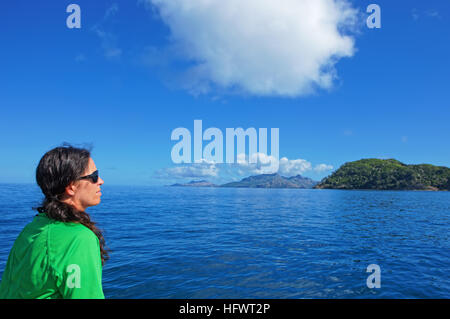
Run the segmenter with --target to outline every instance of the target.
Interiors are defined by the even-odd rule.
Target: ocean
[[[106,298],[366,298],[450,298],[450,192],[395,191],[354,191],[332,190],[208,188],[104,186],[102,188],[102,203],[87,210],[103,231],[111,255],[103,270],[103,287]],[[4,270],[8,255],[15,239],[25,225],[32,220],[36,212],[30,209],[40,204],[42,197],[38,186],[22,184],[0,184],[0,275]],[[370,274],[366,268],[373,263],[380,267],[380,288],[369,288],[365,282]]]

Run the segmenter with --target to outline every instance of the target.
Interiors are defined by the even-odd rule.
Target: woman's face
[[[84,179],[76,181],[76,190],[72,199],[74,204],[77,209],[84,211],[87,207],[94,206],[99,204],[101,200],[101,191],[100,187],[104,182],[99,176],[97,183],[95,183],[90,179]],[[88,167],[83,176],[89,175],[97,170],[96,166],[91,157],[89,161]]]

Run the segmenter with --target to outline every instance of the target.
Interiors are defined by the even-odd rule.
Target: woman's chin
[[[92,201],[90,206],[95,206],[99,204],[100,204],[101,200],[101,196],[100,198],[101,194],[100,196],[96,196],[96,198]]]

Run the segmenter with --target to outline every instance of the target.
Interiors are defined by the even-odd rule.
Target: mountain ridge
[[[226,183],[221,185],[217,185],[204,180],[198,181],[194,180],[184,184],[180,183],[174,184],[169,186],[188,187],[222,187],[251,188],[301,188],[305,189],[307,188],[311,188],[318,183],[309,178],[298,175],[290,177],[286,177],[282,176],[277,173],[271,174],[263,174],[246,177],[238,181]]]

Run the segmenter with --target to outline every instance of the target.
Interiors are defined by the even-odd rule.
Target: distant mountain
[[[319,183],[309,178],[301,176],[302,175],[295,175],[297,176],[290,177],[287,179],[300,187],[298,188],[312,188]]]
[[[181,184],[179,183],[171,185],[171,186],[176,187],[216,187],[218,186],[214,184],[204,180],[199,180],[201,181],[190,181],[189,183]]]
[[[363,189],[386,190],[450,190],[450,168],[428,164],[412,165],[407,165],[394,159],[389,159],[385,160],[379,159],[362,159],[360,160],[346,163],[331,175],[320,182],[315,188],[322,189]]]
[[[276,173],[273,174],[263,174],[249,177],[245,178],[238,182],[233,182],[221,185],[221,187],[227,187],[250,188],[311,188],[318,183],[308,178],[303,177],[299,175],[289,178],[281,176]]]

